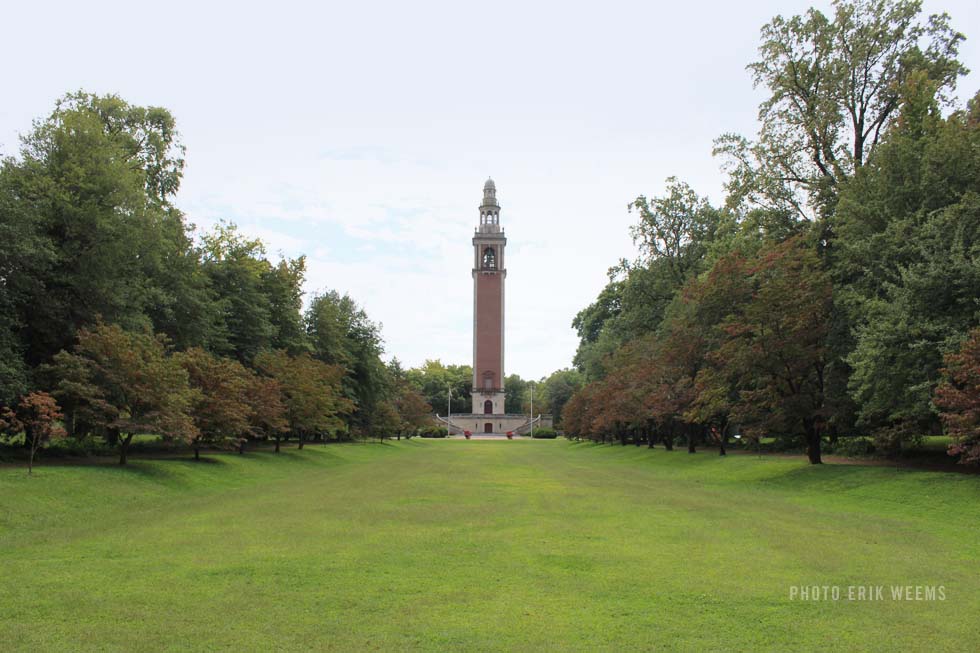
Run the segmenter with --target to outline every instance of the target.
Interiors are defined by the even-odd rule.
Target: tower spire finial
[[[483,199],[479,208],[480,212],[480,221],[479,230],[482,232],[499,232],[499,215],[500,207],[496,198],[496,189],[495,184],[492,178],[488,178],[484,185],[483,192]]]

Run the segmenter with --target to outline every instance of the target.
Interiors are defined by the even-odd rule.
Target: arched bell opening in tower
[[[493,248],[487,247],[483,253],[483,269],[496,269],[496,257]]]

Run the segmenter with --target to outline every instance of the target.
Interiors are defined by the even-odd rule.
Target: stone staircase
[[[449,426],[449,435],[463,435],[467,425],[473,436],[490,435],[504,436],[508,430],[517,435],[525,435],[529,434],[533,424],[535,428],[539,427],[543,420],[550,423],[551,415],[538,415],[532,419],[525,415],[508,414],[504,415],[482,415],[460,414],[451,416],[451,427],[446,417],[438,414],[434,416],[439,426],[444,427]],[[482,431],[473,429],[471,422],[485,422],[496,423],[504,422],[510,424],[500,433],[486,433]]]

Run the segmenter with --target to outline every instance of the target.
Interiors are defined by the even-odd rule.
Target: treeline
[[[428,424],[429,407],[397,365],[385,366],[380,329],[352,299],[332,291],[315,295],[303,311],[304,258],[270,260],[261,241],[243,236],[233,225],[223,224],[198,239],[183,213],[174,204],[185,163],[173,116],[164,108],[131,106],[120,98],[79,93],[66,95],[22,140],[19,156],[5,158],[0,167],[0,430],[7,438],[23,438],[33,453],[42,441],[61,436],[82,440],[98,438],[119,448],[121,463],[134,436],[144,432],[190,443],[197,452],[203,446],[239,446],[248,439],[276,440],[290,436],[300,440],[411,433]]]
[[[963,36],[950,28],[947,15],[922,17],[918,1],[835,2],[833,17],[812,9],[803,16],[777,17],[761,29],[760,59],[749,66],[756,84],[769,92],[759,111],[761,129],[754,140],[731,134],[718,138],[714,153],[725,161],[727,198],[717,207],[673,177],[662,197],[639,197],[629,206],[640,217],[632,233],[641,253],[637,260],[620,262],[595,302],[578,314],[573,324],[581,338],[575,362],[588,383],[566,405],[563,426],[570,436],[602,440],[672,444],[679,438],[692,450],[703,441],[724,448],[734,434],[753,440],[767,435],[805,448],[812,463],[821,462],[821,443],[849,444],[892,455],[917,444],[923,435],[946,432],[955,438],[949,452],[967,463],[980,460],[980,334],[980,95],[961,108],[948,100],[965,68],[956,57]]]

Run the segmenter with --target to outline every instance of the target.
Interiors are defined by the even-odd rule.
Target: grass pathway
[[[17,469],[0,469],[0,649],[29,650],[511,649],[814,650],[980,650],[980,477],[850,465],[811,467],[797,461],[580,445],[559,441],[413,441],[387,445],[338,445],[288,452],[214,456],[210,461],[136,461],[129,470],[108,466],[43,466],[32,480]],[[791,602],[791,585],[841,585],[944,585],[946,602]]]

